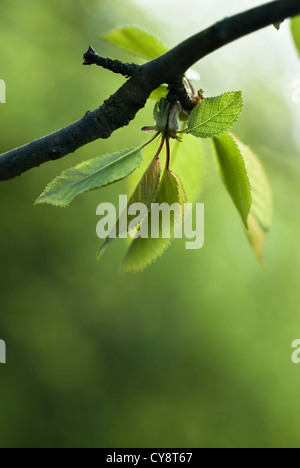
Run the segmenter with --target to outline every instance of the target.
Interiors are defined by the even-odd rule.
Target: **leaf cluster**
[[[205,152],[201,140],[210,138],[222,181],[240,216],[245,233],[259,261],[263,266],[262,252],[272,219],[272,194],[269,182],[261,162],[251,149],[246,146],[230,132],[241,114],[243,107],[242,93],[238,91],[225,93],[219,96],[199,99],[199,103],[189,115],[180,114],[180,109],[169,109],[165,117],[157,111],[166,108],[167,86],[162,86],[153,92],[150,98],[159,101],[156,105],[156,121],[160,119],[159,126],[145,127],[147,131],[153,130],[157,132],[154,138],[142,146],[95,158],[84,162],[64,172],[48,185],[35,203],[48,203],[61,207],[69,205],[72,200],[82,193],[109,185],[127,177],[142,165],[144,172],[141,178],[137,180],[128,204],[144,203],[148,210],[137,222],[129,215],[125,226],[118,220],[114,229],[118,237],[128,231],[145,232],[150,229],[153,203],[178,203],[183,207],[187,201],[192,202],[197,200],[203,188]],[[132,240],[123,263],[123,271],[139,272],[156,260],[167,249],[175,235],[177,224],[182,223],[183,210],[171,219],[171,238],[164,238],[160,230],[155,238],[139,236]],[[143,59],[151,60],[168,51],[168,47],[156,36],[139,28],[130,26],[115,29],[105,34],[104,39]],[[300,55],[300,16],[292,20],[292,33],[297,48]],[[174,135],[167,134],[172,113],[172,119],[178,118],[178,125],[181,129]],[[109,235],[99,252],[99,259],[113,240]],[[159,150],[153,155],[150,144],[159,139]],[[166,163],[162,167],[162,150],[166,142]],[[166,118],[166,129],[163,130],[162,118]],[[173,158],[167,160],[171,153]]]

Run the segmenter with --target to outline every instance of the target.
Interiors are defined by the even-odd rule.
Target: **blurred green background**
[[[140,276],[121,276],[118,267],[126,245],[117,241],[98,264],[94,258],[100,243],[96,236],[96,206],[103,201],[115,201],[125,189],[126,182],[81,196],[66,210],[45,206],[33,206],[33,202],[50,180],[64,169],[82,160],[143,142],[140,126],[151,125],[152,102],[140,113],[130,127],[116,131],[108,141],[98,141],[59,161],[46,164],[14,180],[0,184],[0,336],[7,344],[7,365],[0,365],[0,447],[7,447],[279,447],[300,447],[300,367],[291,363],[292,341],[300,337],[300,247],[299,242],[300,172],[299,124],[300,106],[292,103],[293,81],[300,78],[300,66],[286,23],[279,34],[273,27],[246,38],[208,57],[194,67],[201,73],[201,86],[211,95],[242,88],[246,108],[235,132],[264,160],[274,192],[275,206],[274,222],[265,253],[268,272],[261,271],[247,244],[238,215],[214,171],[209,171],[207,189],[199,201],[206,202],[206,244],[201,251],[185,251],[183,241],[176,241],[162,259]],[[82,55],[91,43],[102,55],[127,60],[131,58],[101,41],[100,34],[119,24],[134,24],[155,31],[171,46],[223,16],[264,2],[231,0],[227,2],[172,1],[82,0],[2,1],[0,5],[0,77],[7,83],[7,104],[0,104],[1,153],[65,126],[96,107],[122,84],[123,79],[96,67],[82,67]]]

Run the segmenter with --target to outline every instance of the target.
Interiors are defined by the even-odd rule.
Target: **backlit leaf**
[[[152,92],[149,98],[150,99],[159,100],[162,98],[166,98],[168,93],[168,89],[167,86],[163,85],[161,85],[161,86]]]
[[[296,16],[298,17],[292,18],[291,23],[291,28],[294,41],[299,54],[300,56],[300,16]]]
[[[204,181],[204,158],[203,141],[196,138],[190,135],[184,135],[182,142],[174,140],[171,144],[171,168],[181,179],[185,189],[187,200],[190,203],[196,202],[203,189]]]
[[[237,145],[232,136],[228,134],[225,134],[214,138],[214,142],[217,156],[221,171],[224,183],[233,201],[241,216],[245,226],[247,228],[247,223],[252,201],[251,194],[251,188],[244,160],[240,150]]]
[[[128,207],[135,203],[144,203],[149,211],[151,207],[151,204],[155,199],[159,185],[161,170],[160,162],[158,158],[154,158],[134,191],[133,195],[130,197],[127,208],[128,213]],[[118,221],[115,229],[112,231],[115,232],[117,237],[125,231],[127,234],[128,230],[129,224],[133,222],[134,216],[127,214],[127,220],[125,230],[120,225],[120,218]],[[102,246],[98,254],[98,260],[102,256],[107,247],[111,244],[114,239],[108,236]]]
[[[130,175],[135,169],[139,167],[143,158],[141,148],[125,150],[115,153],[95,158],[81,163],[75,167],[65,171],[50,183],[37,200],[35,204],[46,203],[62,207],[68,206],[74,198],[83,193],[98,188],[103,187],[118,181]]]
[[[152,60],[167,52],[169,49],[157,36],[141,28],[133,26],[127,26],[125,27],[115,28],[102,36],[105,40],[130,52],[138,56],[147,60]]]
[[[251,187],[252,200],[252,204],[248,220],[248,230],[246,230],[247,236],[256,256],[261,264],[264,265],[262,253],[266,238],[271,226],[273,210],[273,200],[272,191],[265,171],[261,162],[251,149],[243,144],[235,137],[234,137],[242,154],[245,164]]]
[[[174,237],[176,228],[182,222],[184,214],[184,204],[186,201],[186,195],[180,178],[175,174],[165,169],[155,200],[155,203],[161,204],[166,203],[170,206],[174,203],[179,203],[181,207],[181,213],[176,211],[174,216],[171,214],[170,231],[170,238],[162,238],[161,225],[159,231],[159,238],[155,238],[151,237],[151,211],[146,219],[142,222],[141,229],[146,221],[148,228],[148,238],[138,238],[133,240],[130,246],[123,263],[123,271],[135,273],[140,272],[157,260],[166,250]]]
[[[225,93],[217,97],[208,98],[202,101],[191,113],[188,120],[188,128],[187,132],[197,137],[204,138],[211,138],[222,134],[231,129],[238,119],[242,111],[243,107],[242,95],[241,91]]]

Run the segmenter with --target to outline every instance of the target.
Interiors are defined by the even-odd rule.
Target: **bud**
[[[177,132],[179,131],[181,127],[180,116],[182,109],[182,105],[178,102],[171,108],[169,116],[169,127],[170,135],[171,137],[175,137]]]
[[[168,115],[169,107],[169,103],[166,98],[162,98],[160,101],[155,104],[154,111],[154,118],[156,125],[156,130],[160,132],[164,132],[167,124]]]
[[[205,98],[205,96],[204,95],[205,91],[202,87],[198,92],[198,95],[201,100],[204,100]]]
[[[147,133],[155,131],[166,134],[167,133],[170,138],[174,138],[178,139],[177,133],[181,128],[181,122],[185,121],[185,118],[183,117],[181,104],[178,102],[170,107],[170,102],[165,98],[163,98],[155,104],[154,111],[155,127],[142,127],[142,132]]]

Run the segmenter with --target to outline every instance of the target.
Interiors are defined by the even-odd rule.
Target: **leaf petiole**
[[[150,144],[159,136],[161,132],[157,132],[154,137],[150,139],[150,140],[139,147],[138,149],[142,149],[141,150],[148,146]]]
[[[154,155],[154,159],[158,159],[159,156],[163,148],[166,138],[167,137],[163,134],[161,143],[155,156]]]
[[[171,153],[170,146],[170,140],[168,136],[166,138],[166,156],[167,154],[166,161],[166,167],[169,172],[170,166]]]

